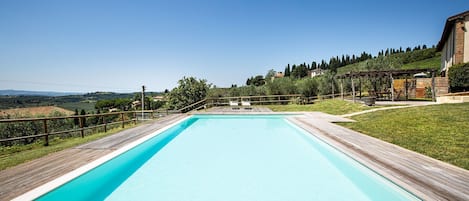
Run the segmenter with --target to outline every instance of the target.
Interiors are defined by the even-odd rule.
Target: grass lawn
[[[83,138],[79,137],[70,138],[64,139],[56,138],[49,140],[49,146],[44,146],[42,141],[38,141],[32,144],[24,145],[16,145],[8,147],[0,146],[0,170],[20,164],[43,156],[69,148],[95,140],[106,136],[111,135],[123,130],[120,126],[105,133],[105,132],[88,135]],[[130,128],[129,126],[124,129]]]
[[[375,108],[384,107],[382,106],[374,106],[370,107],[360,103],[355,103],[338,99],[332,100],[326,100],[317,102],[313,104],[301,105],[294,104],[284,105],[265,105],[274,112],[306,112],[317,111],[337,115],[347,114],[349,113],[358,112]]]
[[[351,117],[358,122],[352,123],[341,123],[341,125],[363,133],[397,145],[423,154],[439,160],[444,161],[469,170],[469,103],[464,103],[460,104],[447,104],[380,111],[379,111]]]
[[[429,68],[434,69],[436,70],[440,68],[441,62],[441,58],[442,57],[439,56],[435,57],[419,61],[403,65],[402,68],[403,69],[412,69]]]

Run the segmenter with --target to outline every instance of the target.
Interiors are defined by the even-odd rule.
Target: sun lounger
[[[229,101],[229,104],[232,109],[233,110],[240,109],[238,105],[238,101]]]
[[[250,101],[241,101],[241,105],[242,105],[244,109],[252,109]]]

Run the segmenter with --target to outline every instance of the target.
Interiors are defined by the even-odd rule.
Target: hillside
[[[111,99],[118,98],[128,98],[130,99],[134,97],[134,93],[108,93],[98,92],[96,93],[91,93],[80,95],[56,96],[28,96],[24,95],[16,96],[0,96],[0,110],[3,109],[26,108],[30,107],[51,106],[56,106],[64,108],[72,111],[76,109],[81,110],[89,111],[93,111],[96,101],[101,100]]]
[[[0,96],[60,96],[77,95],[81,93],[66,92],[62,92],[44,91],[34,91],[16,90],[0,90]]]
[[[54,114],[56,112],[67,115],[73,115],[74,113],[73,111],[67,110],[59,107],[51,106],[42,106],[40,107],[19,108],[12,109],[8,109],[0,110],[0,118],[13,117],[33,117],[46,116],[50,116]]]
[[[429,49],[419,50],[416,51],[399,53],[390,55],[389,57],[394,60],[402,63],[401,69],[433,69],[437,70],[440,68],[441,52],[435,52],[434,47]],[[339,75],[353,71],[355,72],[362,71],[366,71],[366,63],[372,61],[376,60],[376,57],[361,62],[348,65],[337,69],[337,74]]]

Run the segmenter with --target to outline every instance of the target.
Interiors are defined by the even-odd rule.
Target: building
[[[284,76],[283,72],[276,72],[275,76],[273,77],[278,78],[283,78]]]
[[[165,101],[165,96],[154,96],[153,99],[153,101]]]
[[[469,31],[468,33],[469,25],[469,11],[464,12],[448,18],[443,31],[442,36],[437,46],[437,51],[442,51],[441,64],[441,70],[440,72],[442,76],[446,76],[450,67],[454,65],[469,62]]]
[[[311,78],[315,77],[316,76],[321,75],[325,73],[325,70],[319,69],[321,68],[316,68],[316,69],[309,71],[309,74]]]
[[[276,72],[274,76],[272,78],[271,76],[271,81],[272,81],[277,78],[283,78],[284,76],[283,72]]]

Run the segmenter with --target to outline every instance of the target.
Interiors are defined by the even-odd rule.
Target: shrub
[[[450,91],[452,92],[456,92],[469,91],[469,63],[463,63],[465,64],[461,64],[450,67],[449,70],[448,75],[450,87]]]

